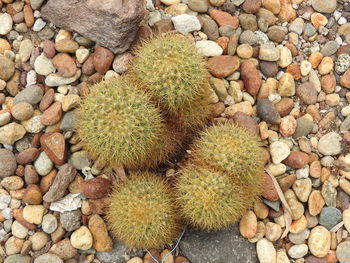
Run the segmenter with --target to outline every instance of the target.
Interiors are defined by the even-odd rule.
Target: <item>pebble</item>
[[[265,236],[269,241],[274,242],[278,240],[281,236],[282,232],[281,226],[279,224],[271,223],[273,222],[268,222],[266,225],[266,231]]]
[[[13,122],[4,126],[0,127],[0,143],[8,145],[11,145],[17,141],[23,138],[26,132],[23,126],[17,123]]]
[[[28,228],[27,228],[20,223],[16,220],[15,220],[12,225],[11,227],[12,235],[18,238],[25,239],[28,234]]]
[[[252,238],[255,236],[257,229],[257,218],[253,211],[247,211],[243,216],[241,220],[240,219],[240,223],[239,227],[241,235],[246,238]]]
[[[81,170],[86,167],[90,167],[91,165],[90,159],[89,158],[87,154],[87,152],[83,151],[80,151],[72,153],[70,157],[69,158],[68,162],[74,166],[77,170]]]
[[[77,70],[77,71],[74,76],[70,77],[62,77],[60,74],[54,73],[49,74],[45,79],[45,84],[50,87],[56,87],[64,85],[67,85],[72,83],[79,79],[81,75],[81,70]]]
[[[262,99],[264,100],[258,100],[257,105],[256,103],[257,112],[258,116],[263,120],[270,124],[279,124],[281,120],[280,116],[278,112],[270,100],[266,99]]]
[[[331,182],[327,181],[325,181],[322,186],[322,190],[321,192],[325,202],[327,206],[335,207],[336,205],[337,195],[337,191],[336,189]]]
[[[311,3],[313,8],[317,11],[323,13],[333,13],[335,10],[337,6],[337,1],[335,0],[323,1],[325,0],[312,0]]]
[[[349,263],[350,261],[350,241],[345,241],[337,245],[336,253],[337,259],[338,259],[340,263]]]
[[[297,234],[293,233],[289,233],[288,236],[289,240],[294,244],[299,245],[299,244],[303,244],[308,237],[309,237],[310,231],[309,229],[306,229]]]
[[[277,141],[270,144],[270,151],[272,160],[274,164],[278,164],[282,162],[283,160],[287,158],[290,153],[290,149],[287,144],[286,144],[283,142]]]
[[[306,178],[304,179],[299,179],[295,181],[293,185],[293,189],[296,195],[301,202],[307,202],[312,189],[312,182],[310,178]]]
[[[39,175],[44,176],[48,174],[52,169],[53,167],[53,163],[44,151],[42,152],[41,152],[36,160],[35,159],[34,166],[36,170]]]
[[[182,15],[175,16],[171,18],[173,23],[176,30],[182,34],[186,34],[191,32],[200,30],[201,29],[201,25],[198,19],[194,16],[186,14],[180,14]]]
[[[12,16],[7,13],[4,13],[0,14],[0,35],[6,35],[11,31],[13,24]]]
[[[305,244],[298,244],[300,245],[295,245],[291,246],[289,250],[288,249],[288,254],[291,258],[296,259],[298,259],[304,257],[308,252],[308,246]]]
[[[34,48],[33,42],[29,39],[24,39],[20,44],[19,51],[18,53],[22,62],[27,62],[31,56],[32,52]]]
[[[62,259],[56,255],[50,253],[46,253],[37,257],[34,261],[34,263],[64,263]]]
[[[31,242],[31,246],[32,250],[37,251],[41,249],[47,244],[49,240],[48,235],[41,231],[42,232],[37,232],[33,234],[33,235],[29,237],[29,239]]]
[[[324,56],[329,56],[327,57],[331,56],[336,53],[336,52],[339,48],[339,44],[335,41],[328,41],[323,47],[320,52]]]
[[[207,12],[209,6],[207,1],[203,0],[189,0],[188,5],[188,7],[192,10],[196,12],[200,12],[201,13]]]
[[[93,238],[90,231],[89,230],[86,226],[81,226],[81,227],[73,232],[70,238],[72,246],[78,249],[85,250],[87,250],[91,248],[93,243]]]
[[[350,66],[350,55],[346,53],[343,53],[338,56],[335,66],[335,70],[339,75],[344,73]]]
[[[348,208],[344,210],[343,213],[342,217],[344,224],[345,227],[348,232],[350,232],[350,208]]]
[[[223,49],[215,42],[210,40],[200,40],[202,41],[197,41],[195,45],[198,50],[198,52],[204,56],[210,57],[213,56],[219,56],[223,53]]]
[[[111,187],[111,182],[108,180],[102,177],[99,177],[95,178],[84,181],[83,188],[83,192],[84,196],[88,198],[97,199],[105,197],[110,191]]]
[[[0,79],[6,81],[10,79],[13,75],[15,71],[15,65],[12,60],[7,57],[3,56],[0,56]]]
[[[238,57],[234,56],[216,56],[208,59],[208,67],[211,74],[215,77],[220,78],[224,78],[231,75],[232,74],[239,69],[240,63]]]
[[[280,57],[280,53],[278,49],[273,45],[275,44],[264,44],[260,46],[259,53],[259,59],[266,61],[278,61]]]
[[[318,215],[321,211],[325,203],[320,191],[318,190],[313,190],[310,195],[309,198],[308,203],[309,211],[310,215],[314,216]]]
[[[47,76],[48,75],[51,73],[53,73],[56,71],[55,67],[52,62],[52,60],[48,58],[42,53],[41,55],[37,57],[34,64],[34,68],[36,72],[37,73],[41,75]]]
[[[318,143],[318,145],[317,147],[320,153],[324,155],[335,155],[340,154],[342,149],[341,144],[342,137],[337,133],[335,132],[329,132],[321,137]]]
[[[107,252],[112,250],[113,248],[113,243],[111,238],[108,233],[107,228],[107,227],[104,221],[100,216],[95,214],[96,215],[93,215],[89,218],[88,227],[93,236],[93,247],[96,251],[101,252]]]
[[[66,156],[67,154],[65,141],[64,136],[60,133],[56,132],[54,133],[47,133],[41,136],[40,138],[40,142],[43,149],[52,162],[58,165],[63,165],[66,161]]]
[[[241,78],[242,78],[246,89],[249,94],[255,97],[258,93],[262,83],[262,79],[260,74],[255,65],[250,61],[245,61],[241,63],[240,71],[241,73]]]
[[[317,257],[325,257],[328,253],[330,249],[331,241],[331,235],[330,233],[325,227],[321,226],[317,226],[311,230],[308,242],[309,249],[312,254],[313,255]]]
[[[69,238],[64,238],[66,239],[61,240],[56,243],[50,248],[49,252],[60,256],[62,260],[68,260],[68,259],[76,257],[78,250],[72,246],[71,242]]]
[[[46,208],[42,205],[28,205],[24,207],[23,212],[23,217],[27,222],[35,224],[40,224],[42,223],[42,219],[46,210]]]
[[[10,151],[6,149],[0,149],[0,177],[7,177],[12,175],[15,173],[17,166],[16,159],[13,153]]]
[[[33,107],[30,103],[26,102],[22,102],[15,104],[12,108],[12,109],[11,113],[14,118],[20,121],[22,121],[27,120],[33,116],[34,111]]]
[[[263,238],[258,241],[256,246],[258,258],[260,262],[261,263],[277,263],[276,260],[276,251],[272,243],[266,239],[264,238]]]
[[[317,102],[317,98],[318,94],[317,90],[315,88],[314,84],[311,82],[307,82],[303,83],[297,87],[296,92],[297,96],[307,105],[314,104]]]
[[[295,82],[293,77],[294,76],[289,73],[284,73],[280,79],[279,80],[278,87],[278,91],[279,95],[284,96],[293,96],[295,93]]]
[[[26,102],[32,105],[34,105],[38,103],[42,98],[44,93],[42,89],[39,86],[35,85],[30,85],[32,86],[28,86],[17,94],[14,99],[14,104],[16,104],[22,102]]]
[[[59,74],[63,77],[68,77],[66,78],[72,77],[75,75],[78,69],[76,66],[74,61],[72,57],[65,53],[59,53],[52,59],[52,63],[57,70]]]
[[[42,223],[42,229],[45,233],[50,234],[54,232],[57,228],[58,227],[58,223],[57,219],[54,215],[50,214],[46,214],[43,218]]]
[[[289,48],[285,47],[283,47],[279,49],[280,57],[278,63],[279,66],[283,68],[285,68],[291,64],[293,59],[292,56],[292,54]]]
[[[235,29],[238,28],[239,24],[239,21],[237,17],[235,17],[228,13],[220,10],[212,9],[209,13],[210,17],[221,27],[222,26],[230,25],[231,26]]]
[[[79,228],[81,224],[81,211],[79,210],[76,210],[72,211],[68,211],[61,213],[60,220],[60,222],[63,228],[68,231],[73,231]]]
[[[342,220],[342,215],[339,209],[338,209],[334,207],[324,207],[321,212],[319,218],[319,223],[323,226],[325,227],[329,230],[333,228],[336,225]]]

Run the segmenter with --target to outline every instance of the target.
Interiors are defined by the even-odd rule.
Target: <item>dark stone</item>
[[[275,62],[264,61],[260,61],[260,69],[264,76],[269,77],[273,77],[277,74],[279,69],[277,63]]]
[[[47,4],[42,8],[41,13],[43,18],[49,20],[57,26],[69,30],[74,31],[89,39],[94,41],[103,46],[110,49],[115,53],[123,53],[129,48],[135,37],[137,31],[137,27],[144,15],[143,1],[133,0],[126,1],[118,0],[104,0],[100,1],[86,0],[62,0],[58,1],[54,0],[49,0]]]
[[[311,82],[306,82],[304,83],[303,83],[299,86],[298,86],[296,90],[296,94],[304,103],[310,105],[310,104],[314,104],[318,101],[317,100],[318,93],[313,83]]]
[[[258,261],[254,244],[250,243],[240,235],[237,224],[220,231],[208,233],[208,232],[194,230],[190,230],[186,232],[180,244],[180,249],[183,255],[193,263],[212,263],[235,262],[256,263]]]
[[[257,113],[260,118],[270,124],[279,124],[280,122],[280,116],[278,112],[272,103],[272,102],[267,99],[262,99],[257,102]]]
[[[298,137],[306,136],[313,130],[314,124],[312,121],[306,118],[298,118],[297,121],[297,127],[292,137],[295,139],[300,138]]]
[[[336,225],[341,222],[342,218],[342,214],[339,209],[338,209],[334,207],[324,207],[321,211],[319,218],[319,224],[325,227],[329,230],[333,228]]]
[[[254,134],[252,135],[258,136],[259,132],[259,128],[257,123],[253,118],[246,114],[238,111],[238,112],[235,113],[232,118],[235,123],[246,128]]]

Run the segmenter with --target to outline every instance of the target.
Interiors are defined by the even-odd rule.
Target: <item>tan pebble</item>
[[[190,263],[190,261],[186,258],[182,256],[177,256],[175,260],[175,263]]]
[[[320,161],[315,161],[311,163],[309,173],[310,171],[310,176],[314,178],[319,178],[321,175],[321,169],[322,169]]]
[[[309,74],[312,67],[312,66],[311,62],[310,62],[306,60],[302,61],[300,65],[300,69],[302,76],[307,76]]]
[[[309,197],[308,204],[310,215],[314,216],[318,215],[321,211],[325,204],[325,203],[320,191],[318,190],[313,190],[310,195]]]
[[[161,258],[162,262],[167,263],[174,263],[174,257],[170,252],[168,249],[166,249],[162,251],[161,254]]]
[[[333,93],[335,94],[327,94],[326,97],[325,101],[327,105],[328,105],[332,107],[339,105],[340,101],[340,97],[339,94]]]
[[[43,216],[46,212],[48,210],[42,205],[28,205],[24,207],[23,212],[23,217],[27,222],[35,224],[41,224]]]
[[[112,250],[113,248],[113,243],[111,238],[108,233],[106,224],[105,223],[103,219],[98,215],[92,215],[89,220],[88,226],[93,236],[94,241],[93,243],[93,247],[96,251],[101,252],[107,252]]]
[[[244,101],[230,106],[225,109],[225,114],[232,117],[235,113],[239,111],[244,113],[250,116],[252,116],[254,112],[251,103],[247,101]]]
[[[292,198],[288,200],[287,201],[291,209],[292,215],[292,219],[295,220],[299,219],[304,213],[304,207],[302,203],[300,202],[295,198]]]
[[[323,27],[328,23],[328,18],[323,15],[319,13],[316,12],[311,15],[311,21],[314,27],[316,28]]]
[[[308,244],[310,251],[314,256],[319,257],[325,257],[328,253],[330,249],[330,244],[331,238],[330,233],[325,227],[321,226],[317,226],[311,230],[310,235],[308,240]]]
[[[266,235],[265,233],[266,238],[272,242],[277,241],[280,237],[282,233],[282,231],[281,226],[275,223],[269,222],[266,225]]]
[[[5,246],[5,251],[7,255],[8,256],[19,253],[21,250],[24,243],[24,240],[22,239],[20,239],[14,236],[12,236],[6,241]]]
[[[257,225],[257,229],[256,233],[254,237],[248,239],[249,242],[254,243],[255,243],[264,237],[266,232],[266,228],[264,222],[262,221],[258,221]]]
[[[39,250],[45,246],[49,240],[48,235],[46,233],[42,232],[37,232],[30,236],[29,240],[30,240],[32,244],[32,248],[34,251],[38,251]]]
[[[260,219],[265,219],[268,215],[269,210],[267,206],[260,200],[256,200],[258,201],[255,201],[254,206],[254,212],[256,216]]]
[[[80,101],[81,101],[80,96],[73,94],[69,94],[63,98],[62,103],[62,110],[64,111],[68,111],[79,105]]]
[[[325,75],[328,74],[333,71],[334,65],[333,59],[330,57],[324,57],[318,67],[318,70],[321,75]]]
[[[301,202],[307,202],[308,199],[312,189],[312,182],[310,178],[307,178],[303,179],[299,179],[295,181],[293,185],[293,189],[296,195]]]
[[[255,236],[257,229],[257,218],[253,211],[247,211],[243,216],[240,222],[240,224],[239,226],[241,235],[246,238],[251,238]]]
[[[304,215],[297,220],[293,221],[290,227],[290,232],[296,234],[300,233],[307,228],[307,220],[305,216]]]
[[[323,57],[322,53],[318,52],[314,52],[313,54],[312,52],[308,59],[311,64],[313,69],[317,68],[322,60],[323,58]]]
[[[247,59],[251,57],[252,57],[253,53],[253,47],[248,44],[242,44],[238,46],[236,51],[238,56],[242,58]]]
[[[86,226],[81,226],[80,228],[74,231],[70,237],[72,246],[78,249],[85,250],[87,250],[91,248],[93,243],[93,238],[90,231],[89,230]]]
[[[297,122],[295,118],[294,117],[289,115],[290,116],[283,117],[281,120],[280,126],[279,129],[280,132],[283,136],[288,137],[292,135],[295,131],[297,126]]]

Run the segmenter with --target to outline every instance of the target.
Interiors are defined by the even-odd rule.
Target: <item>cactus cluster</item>
[[[123,182],[117,185],[111,195],[108,209],[107,218],[108,224],[111,231],[114,236],[129,246],[137,248],[156,248],[173,241],[177,236],[181,228],[177,220],[177,213],[172,192],[168,185],[158,176],[152,173],[146,172],[137,172],[132,174]]]
[[[202,56],[198,53],[195,47],[186,38],[175,35],[167,35],[158,37],[146,42],[138,48],[134,65],[135,67],[135,74],[154,98],[167,110],[173,113],[177,113],[181,109],[195,106],[195,102],[199,100],[206,88],[206,83],[208,76],[208,72],[206,67],[206,63]]]
[[[184,148],[206,125],[208,110],[208,74],[205,62],[191,43],[187,39],[172,35],[156,37],[144,43],[137,51],[132,72],[114,79],[101,82],[90,87],[90,92],[84,99],[78,112],[79,120],[76,130],[83,146],[92,158],[104,163],[109,167],[122,166],[131,172],[126,180],[117,184],[110,196],[107,212],[107,219],[109,227],[114,236],[131,247],[142,248],[158,247],[175,240],[181,228],[179,216],[186,222],[198,228],[209,230],[217,230],[237,221],[253,202],[262,189],[263,179],[260,175],[263,167],[262,158],[257,139],[243,128],[230,124],[224,124],[206,128],[194,142],[188,163],[181,170],[173,186],[155,174],[144,170],[156,167]]]

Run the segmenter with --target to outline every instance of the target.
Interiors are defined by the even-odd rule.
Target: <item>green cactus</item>
[[[247,207],[247,202],[241,187],[233,182],[232,178],[226,174],[221,172],[198,166],[188,165],[183,169],[181,174],[178,179],[176,186],[177,200],[179,206],[183,217],[193,226],[201,229],[210,230],[217,230],[236,222],[244,213]]]
[[[185,38],[174,35],[167,35],[165,36],[159,36],[146,42],[140,46],[136,52],[136,57],[134,63],[134,72],[136,76],[143,84],[152,95],[154,99],[158,101],[162,107],[175,114],[179,110],[187,107],[191,107],[198,98],[203,94],[203,90],[206,89],[206,85],[208,74],[205,61],[202,56],[198,53],[195,47]]]
[[[219,171],[230,174],[233,179],[238,179],[247,187],[246,191],[252,195],[256,195],[261,193],[264,182],[264,177],[262,176],[263,168],[263,155],[259,143],[258,138],[252,135],[247,129],[240,126],[229,123],[224,123],[226,124],[217,125],[210,127],[202,133],[200,138],[195,141],[192,151],[191,157],[196,164],[203,166],[207,166]]]
[[[137,84],[126,76],[107,81],[103,81],[91,87],[90,92],[84,100],[78,112],[79,120],[76,130],[84,148],[93,158],[112,166],[123,166],[126,168],[142,168],[156,165],[165,160],[174,147],[169,137],[160,112],[150,101],[149,96],[137,88]]]
[[[140,248],[157,248],[173,241],[179,234],[181,227],[177,220],[177,211],[174,202],[173,194],[163,179],[155,174],[143,172],[144,173],[132,173],[124,182],[117,184],[109,198],[109,203],[106,216],[111,233],[119,240],[131,247]]]

